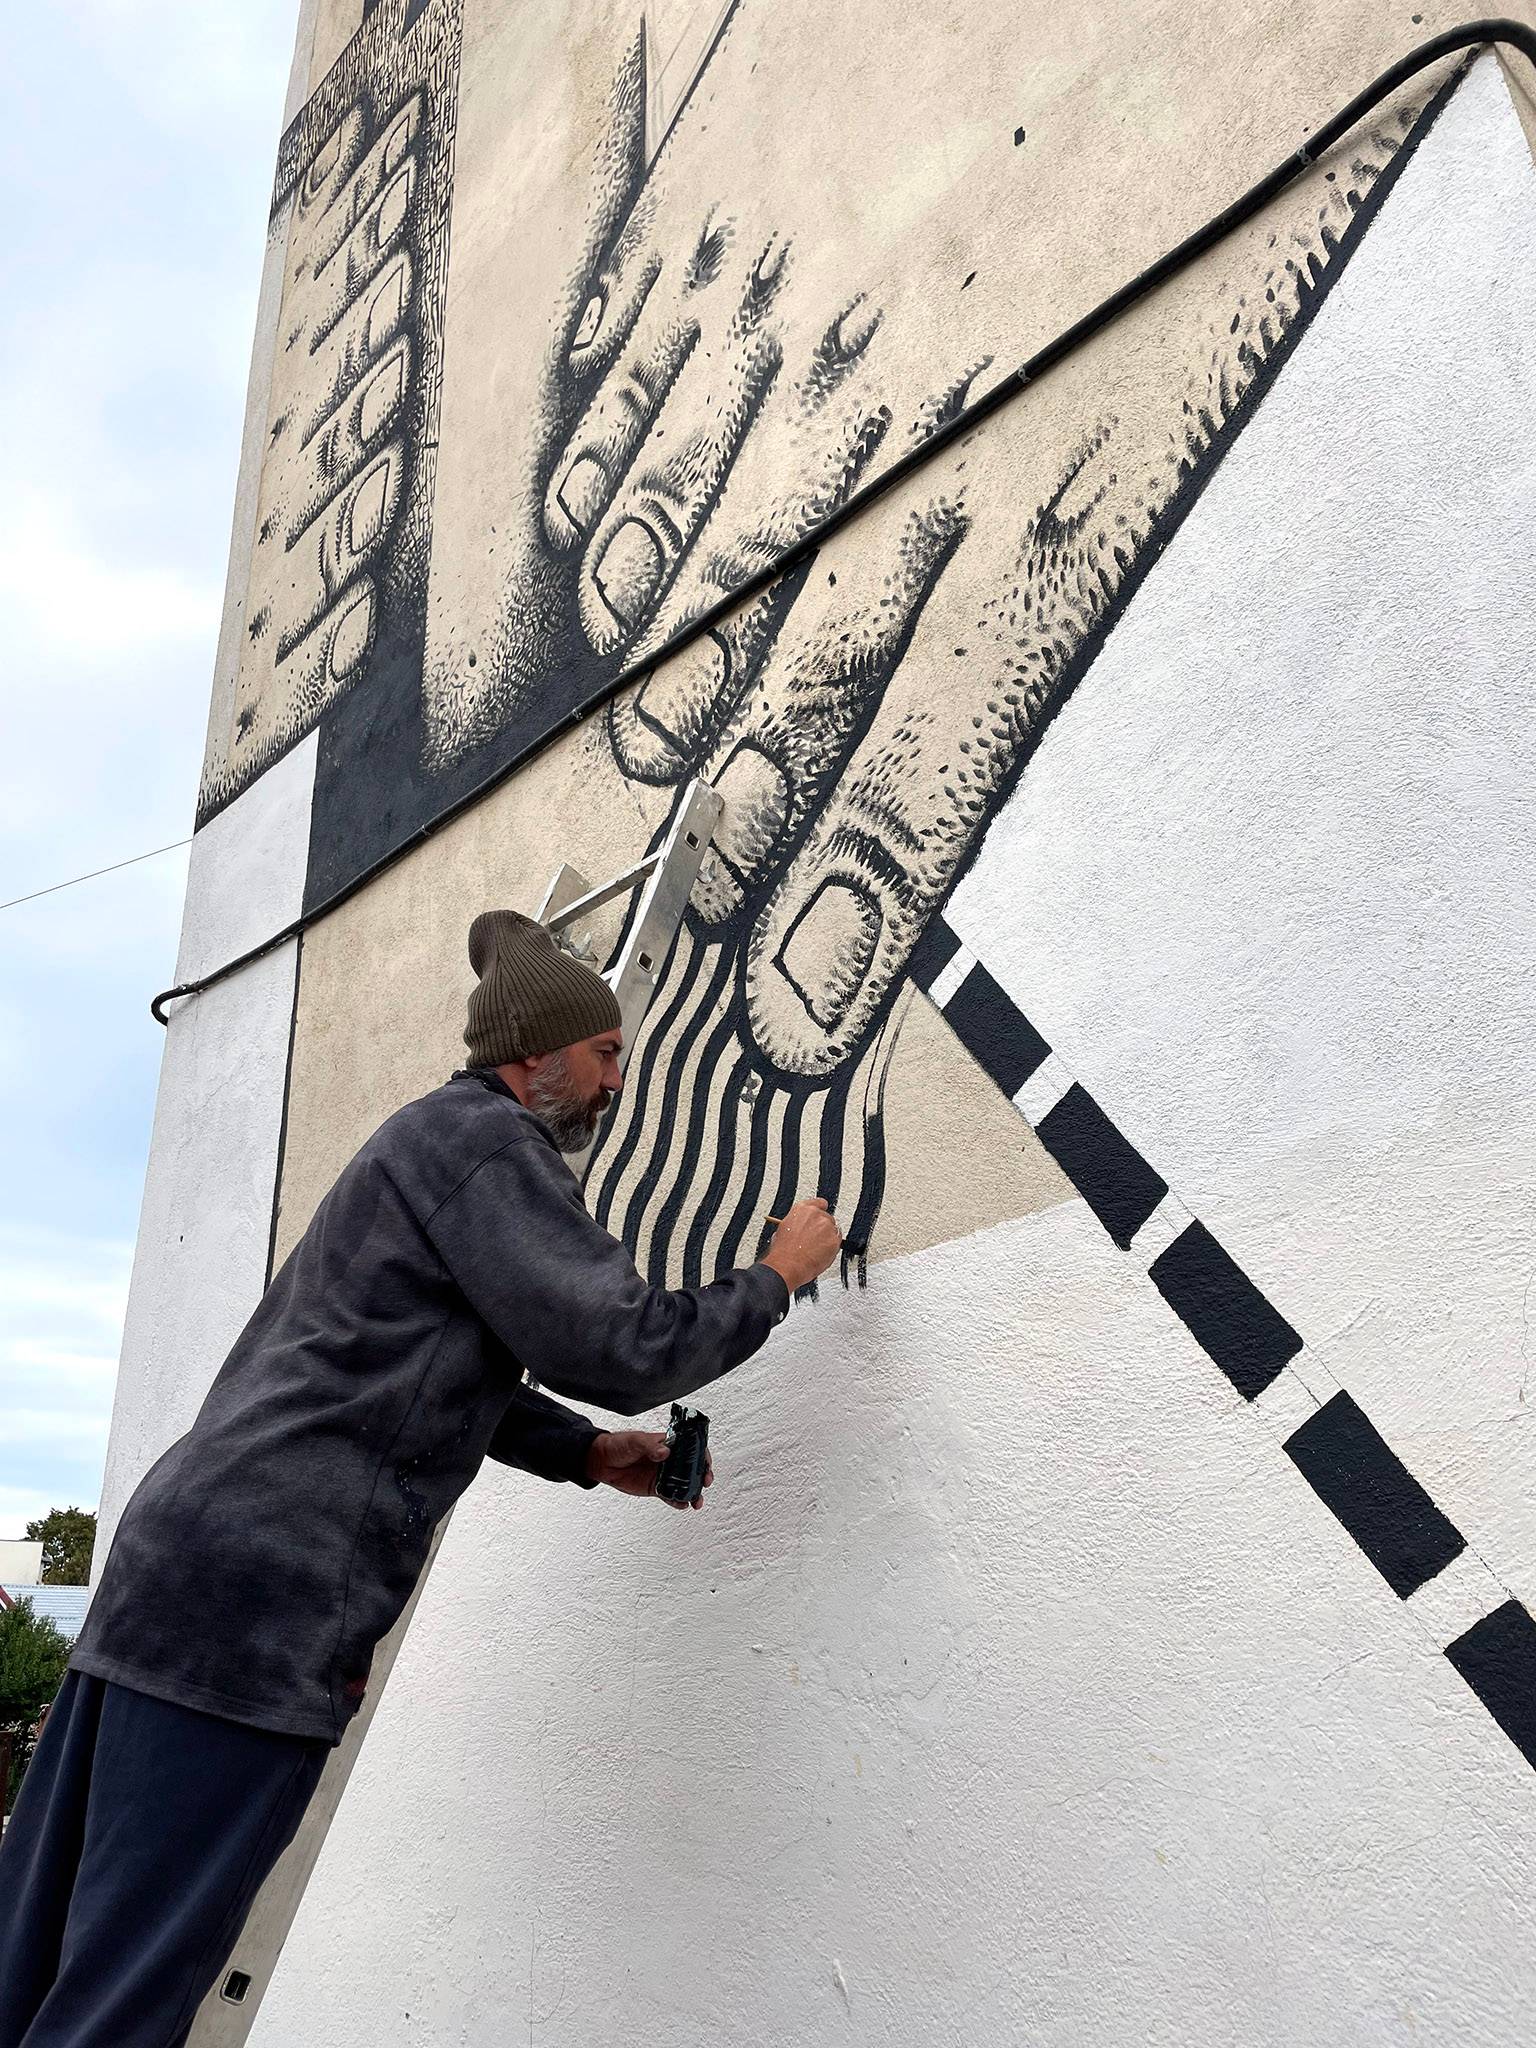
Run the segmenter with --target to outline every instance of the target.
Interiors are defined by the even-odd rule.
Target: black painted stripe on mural
[[[924,993],[928,992],[939,975],[959,950],[960,940],[943,917],[935,915],[925,926],[909,957],[907,972],[909,977]]]
[[[661,1113],[653,1129],[649,1159],[631,1196],[621,1237],[626,1245],[636,1249],[637,1264],[652,1274],[665,1271],[672,1235],[680,1219],[683,1200],[702,1154],[708,1107],[708,1078],[715,1073],[734,1036],[730,1011],[711,1001],[696,1012],[678,1038],[664,1082]],[[647,1256],[638,1251],[648,1208],[665,1178],[668,1188],[649,1234]],[[688,1089],[686,1120],[677,1161],[671,1159],[685,1082]],[[693,1049],[702,1040],[696,1069],[691,1060]],[[722,951],[720,964],[728,966],[728,956]],[[713,1018],[713,1028],[704,1033]]]
[[[748,1132],[746,1173],[737,1201],[720,1240],[720,1264],[722,1271],[741,1264],[754,1263],[766,1248],[772,1228],[760,1219],[767,1211],[760,1208],[767,1167],[771,1094],[762,1089],[752,1101]],[[755,1216],[758,1220],[749,1255],[745,1250],[748,1233]]]
[[[752,1069],[746,1055],[737,1051],[723,1086],[717,1113],[714,1146],[715,1164],[686,1234],[681,1263],[683,1287],[695,1287],[702,1284],[702,1258],[704,1243],[722,1203],[730,1178],[739,1159],[738,1128],[743,1106],[743,1087]]]
[[[705,972],[705,953],[696,949],[680,971],[678,983],[669,994],[655,998],[644,1022],[643,1041],[627,1072],[625,1088],[599,1128],[596,1150],[588,1163],[584,1183],[593,1215],[608,1228],[621,1181],[640,1145],[645,1124],[630,1111],[635,1101],[649,1099],[661,1051]],[[710,968],[707,1001],[717,1001],[726,981],[717,959]],[[681,926],[662,976],[662,988],[673,968],[685,932]],[[602,1173],[593,1198],[594,1176],[600,1169]],[[615,1143],[613,1135],[617,1129],[622,1133]],[[656,1001],[665,1001],[658,1014]]]
[[[1302,1340],[1202,1223],[1190,1224],[1150,1266],[1149,1275],[1175,1313],[1244,1398],[1252,1400],[1272,1383],[1287,1362],[1302,1348]]]
[[[1444,1654],[1529,1763],[1536,1767],[1536,1623],[1522,1605],[1512,1598],[1480,1620],[1447,1647]]]
[[[1089,1093],[1075,1082],[1036,1127],[1036,1134],[1067,1175],[1119,1248],[1125,1249],[1168,1191],[1165,1182],[1116,1128]]]
[[[1340,1392],[1291,1435],[1284,1447],[1299,1471],[1399,1597],[1406,1598],[1445,1569],[1466,1547],[1465,1540],[1347,1394]],[[1150,1266],[1148,1277],[1244,1400],[1262,1393],[1302,1348],[1302,1339],[1204,1225],[1194,1220]],[[1166,1192],[1166,1186],[1076,1082],[1035,1129],[1114,1240],[1127,1245]],[[1536,1623],[1519,1603],[1510,1599],[1451,1644],[1444,1653],[1528,1763],[1536,1767]],[[1047,1055],[1045,1041],[978,962],[942,1013],[995,1080],[1024,1063],[1026,1079]],[[926,991],[959,950],[959,939],[943,917],[932,918],[912,956],[910,978]],[[990,1063],[968,1039],[972,1018],[984,1017],[979,1036],[992,1051]],[[1011,1061],[997,1052],[1012,1029],[1021,1049]],[[959,1000],[977,975],[983,976],[970,1003]]]
[[[847,1111],[851,1087],[861,1071],[858,1067],[845,1067],[823,1091],[819,1141],[819,1158],[816,1193],[826,1199],[829,1207],[836,1212],[842,1191]]]
[[[1406,1598],[1442,1570],[1465,1548],[1465,1539],[1393,1452],[1349,1394],[1342,1391],[1318,1409],[1284,1444],[1287,1452],[1303,1476],[1400,1598]]]
[[[942,1012],[968,1050],[1005,1096],[1011,1098],[1048,1056],[1050,1048],[984,966],[978,964],[970,969]]]
[[[1124,1249],[1167,1192],[1166,1183],[1118,1130],[1088,1092],[1075,1082],[1037,1126],[1036,1132],[1116,1244]],[[941,1012],[965,1048],[1010,1101],[1045,1061],[1052,1048],[991,974],[979,961],[965,976]],[[931,919],[911,956],[911,977],[927,990],[958,952],[961,941],[943,918]]]

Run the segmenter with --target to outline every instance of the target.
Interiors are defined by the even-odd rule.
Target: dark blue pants
[[[0,2048],[175,2048],[185,2039],[198,2005],[226,1961],[261,1883],[298,1827],[330,1750],[321,1743],[264,1731],[174,1705],[71,1670],[53,1706],[0,1845]]]

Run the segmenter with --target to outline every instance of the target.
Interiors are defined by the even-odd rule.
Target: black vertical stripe
[[[646,1122],[645,1111],[662,1044],[690,998],[703,971],[708,948],[691,946],[685,961],[681,951],[684,927],[680,931],[661,983],[637,1035],[634,1055],[625,1070],[625,1085],[618,1102],[599,1131],[597,1146],[587,1165],[585,1182],[591,1213],[608,1228],[611,1209],[624,1174],[640,1143]],[[680,978],[661,1009],[662,990],[676,965]],[[723,984],[722,955],[711,963],[711,974]],[[600,1166],[603,1175],[593,1196],[594,1176]]]
[[[743,1259],[744,1240],[755,1213],[760,1218],[763,1186],[767,1168],[767,1149],[773,1091],[765,1086],[758,1091],[752,1105],[748,1138],[748,1156],[746,1176],[736,1204],[719,1243],[718,1270],[723,1271],[752,1260]],[[757,1243],[754,1239],[753,1259],[757,1256]]]
[[[1530,1765],[1536,1765],[1536,1624],[1523,1606],[1511,1599],[1487,1615],[1446,1648],[1445,1655]]]
[[[885,1021],[868,1073],[862,1107],[862,1127],[864,1139],[863,1172],[857,1205],[846,1227],[841,1276],[847,1285],[850,1269],[855,1271],[860,1288],[867,1284],[869,1248],[883,1203],[887,1168],[884,1120],[884,1097],[887,1078],[913,994],[910,987],[904,991]]]
[[[687,1120],[677,1152],[677,1114],[682,1083],[697,1030],[710,1021],[710,1010],[701,1009],[680,1042],[664,1093],[662,1114],[655,1131],[651,1158],[629,1210],[634,1236],[625,1240],[639,1247],[645,1232],[644,1214],[665,1178],[666,1190],[650,1228],[643,1258],[636,1250],[636,1262],[654,1283],[665,1287],[673,1237],[681,1218],[683,1203],[703,1156],[711,1085],[736,1036],[729,1010],[720,1013],[702,1046],[690,1080]]]
[[[714,1143],[714,1164],[710,1179],[697,1205],[685,1239],[681,1262],[682,1286],[696,1287],[703,1283],[702,1258],[705,1239],[723,1201],[737,1158],[737,1125],[742,1106],[742,1089],[751,1071],[748,1057],[739,1050],[723,1087],[717,1115]]]
[[[1036,1127],[1036,1134],[1067,1175],[1116,1244],[1124,1250],[1167,1192],[1166,1184],[1116,1128],[1086,1090],[1074,1083]]]
[[[1302,1347],[1302,1340],[1204,1226],[1194,1221],[1150,1267],[1150,1276],[1168,1303],[1243,1397],[1250,1400],[1263,1391]]]
[[[1284,1447],[1304,1477],[1401,1599],[1438,1574],[1465,1546],[1465,1539],[1398,1459],[1352,1398],[1342,1391],[1324,1405],[1291,1435]]]
[[[1050,1048],[984,966],[974,965],[943,1009],[943,1015],[961,1041],[1005,1096],[1011,1098],[1048,1056]]]

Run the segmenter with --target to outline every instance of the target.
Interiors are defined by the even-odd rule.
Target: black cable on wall
[[[1030,358],[852,495],[798,543],[676,631],[641,664],[627,667],[464,795],[335,892],[264,940],[206,975],[157,993],[149,1006],[157,1022],[168,1025],[164,1004],[212,987],[328,916],[398,861],[487,796],[545,748],[819,550],[836,533],[1140,302],[1257,214],[1342,139],[1359,120],[1409,80],[1447,55],[1482,45],[1507,44],[1536,67],[1536,30],[1510,19],[1492,18],[1471,22],[1431,38],[1403,56],[1324,123],[1311,138],[1225,208],[1036,351]]]

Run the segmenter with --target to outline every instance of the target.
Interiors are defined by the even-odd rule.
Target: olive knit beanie
[[[621,1026],[619,1002],[605,980],[561,949],[545,925],[512,910],[491,910],[478,915],[469,929],[469,959],[479,980],[469,999],[465,1039],[472,1065],[495,1066],[548,1052]]]

